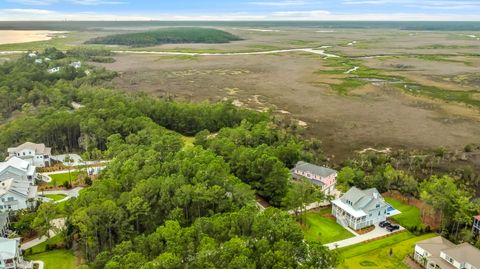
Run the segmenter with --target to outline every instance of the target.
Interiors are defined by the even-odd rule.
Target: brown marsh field
[[[120,74],[110,85],[122,90],[132,92],[145,92],[154,96],[174,98],[191,101],[207,101],[231,100],[235,105],[260,110],[271,110],[275,115],[293,119],[306,126],[308,135],[322,139],[327,154],[340,159],[364,148],[436,148],[442,146],[459,150],[469,143],[480,143],[480,32],[414,31],[390,29],[344,29],[276,27],[272,28],[236,27],[218,27],[244,39],[226,44],[182,44],[166,45],[144,48],[130,48],[122,46],[104,46],[118,52],[113,63],[97,64],[116,71]],[[122,28],[96,30],[72,31],[63,39],[55,38],[49,41],[11,45],[0,45],[0,50],[9,50],[42,47],[54,45],[64,49],[81,45],[87,40],[93,37],[128,31]],[[264,54],[257,54],[261,52],[304,48],[321,50],[339,57],[327,57],[307,51],[287,51]],[[147,54],[138,52],[175,52],[181,54],[173,55]],[[218,53],[229,53],[229,55],[210,55]]]
[[[316,48],[329,45],[326,51],[341,57],[335,58],[326,58],[322,55],[301,51],[247,55],[166,55],[121,53],[116,56],[116,63],[101,65],[119,72],[120,76],[113,81],[113,86],[128,91],[141,91],[157,96],[193,101],[208,101],[231,100],[237,105],[259,110],[269,109],[279,116],[292,118],[306,125],[308,134],[322,140],[327,154],[341,158],[363,148],[433,148],[444,146],[453,149],[462,149],[467,143],[480,143],[480,41],[463,32],[414,32],[395,30],[377,30],[341,29],[337,30],[283,29],[267,32],[251,29],[225,29],[242,37],[243,41],[217,45],[169,45],[135,50],[193,52],[249,52],[299,48]]]

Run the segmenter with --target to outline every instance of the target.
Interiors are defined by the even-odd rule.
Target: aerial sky
[[[451,20],[469,20],[480,21],[480,0],[243,0],[158,0],[154,1],[140,0],[0,0],[0,20],[442,20],[446,21]]]

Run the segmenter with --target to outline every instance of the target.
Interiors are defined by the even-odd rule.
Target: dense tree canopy
[[[93,268],[183,268],[187,267],[230,268],[331,268],[337,263],[336,254],[322,246],[304,242],[300,227],[287,212],[274,208],[262,211],[256,207],[254,197],[255,192],[269,200],[273,205],[280,205],[292,186],[289,182],[289,168],[302,158],[311,159],[318,151],[318,141],[302,142],[298,134],[287,131],[272,120],[268,114],[236,108],[228,102],[213,104],[206,103],[194,104],[157,99],[141,95],[128,95],[98,86],[115,74],[83,64],[84,72],[76,71],[70,75],[50,76],[44,69],[57,65],[65,66],[77,57],[89,58],[96,53],[77,51],[64,53],[51,48],[37,57],[50,56],[51,62],[43,66],[26,57],[1,65],[2,78],[11,83],[1,84],[12,97],[0,105],[5,119],[0,136],[0,151],[5,152],[7,147],[28,141],[41,142],[53,147],[55,151],[83,151],[85,156],[101,156],[112,159],[104,173],[76,198],[69,201],[65,207],[67,222],[67,246],[77,246]],[[26,214],[19,226],[29,222],[43,234],[50,228],[48,220],[55,216],[50,204],[43,204],[35,215]],[[196,135],[197,143],[193,146],[185,146],[181,135]]]

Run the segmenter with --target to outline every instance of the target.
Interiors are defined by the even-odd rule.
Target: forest
[[[212,44],[219,43],[228,43],[232,41],[237,41],[242,39],[230,33],[221,30],[209,28],[179,27],[174,28],[167,28],[151,31],[135,33],[118,34],[99,37],[86,41],[86,44],[122,45],[133,47],[145,47],[166,44],[204,43]]]
[[[64,209],[68,229],[64,233],[66,247],[80,253],[92,268],[184,268],[188,267],[231,268],[331,268],[338,263],[337,255],[319,244],[305,242],[299,224],[285,211],[274,207],[261,211],[255,203],[255,195],[261,196],[273,205],[290,208],[299,202],[292,193],[295,189],[289,181],[289,169],[300,159],[311,160],[322,156],[318,141],[301,139],[301,129],[278,122],[269,114],[237,108],[229,102],[215,103],[184,103],[166,99],[156,99],[140,94],[127,94],[103,87],[104,83],[114,77],[115,73],[88,65],[89,58],[107,56],[103,52],[79,51],[66,53],[50,48],[35,58],[52,58],[51,62],[38,64],[28,54],[18,60],[4,63],[0,66],[1,90],[7,97],[1,102],[2,120],[0,139],[0,149],[3,155],[7,147],[28,141],[41,142],[53,147],[55,152],[81,152],[92,159],[105,158],[112,160],[103,174],[77,198],[68,201]],[[58,215],[50,203],[43,203],[34,213],[26,212],[19,215],[14,225],[22,235],[33,229],[44,235],[51,227],[50,220]],[[196,145],[186,146],[182,137],[196,135]],[[68,69],[69,63],[75,60],[84,61],[80,69]],[[66,67],[56,74],[45,72],[51,66]],[[320,196],[308,195],[311,200],[324,199]],[[73,108],[71,102],[81,103],[81,108]],[[312,185],[309,193],[318,191]]]

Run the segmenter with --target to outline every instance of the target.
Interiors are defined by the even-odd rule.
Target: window
[[[378,216],[382,215],[381,214],[380,210],[378,213]]]
[[[14,201],[14,198],[12,197],[8,197],[8,201]]]
[[[25,152],[23,152],[23,156],[25,156]]]
[[[380,204],[376,204],[376,208],[379,208],[380,206]]]

